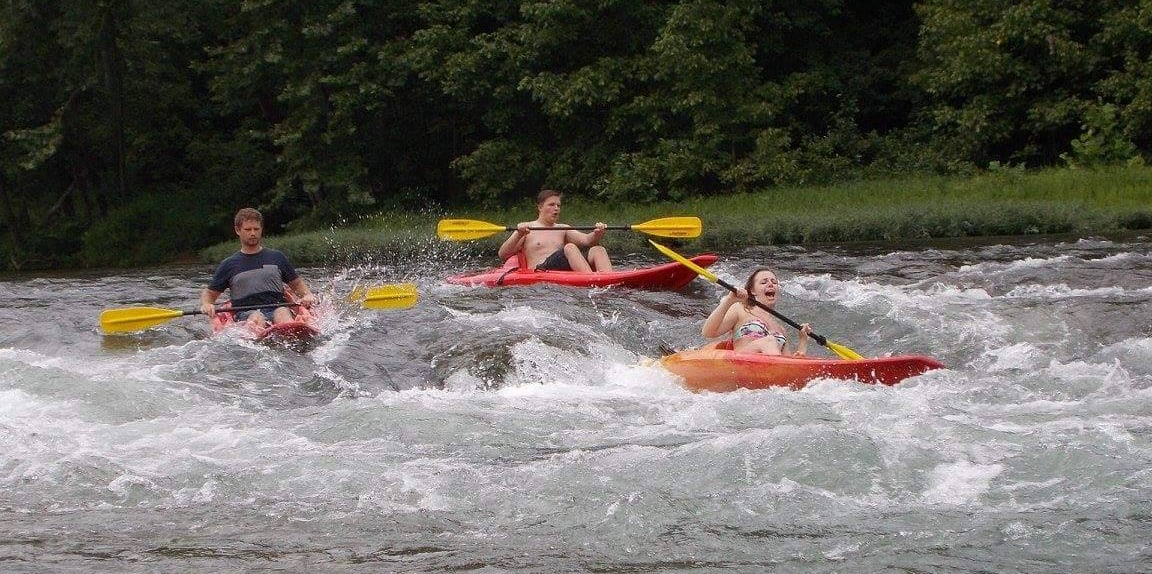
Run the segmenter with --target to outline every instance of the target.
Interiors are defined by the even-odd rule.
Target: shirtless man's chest
[[[538,265],[554,252],[564,247],[566,230],[561,229],[556,230],[534,230],[526,237],[523,249],[529,267],[533,268]]]

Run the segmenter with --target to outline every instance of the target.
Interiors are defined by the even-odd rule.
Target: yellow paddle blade
[[[715,275],[669,248],[652,240],[648,241],[662,253],[674,260],[694,271],[700,276],[712,282],[716,283],[718,279]]]
[[[482,221],[463,219],[443,219],[438,222],[437,229],[437,236],[442,240],[469,240],[480,239],[509,229],[504,226],[497,225]]]
[[[416,303],[418,298],[416,286],[410,283],[387,285],[371,288],[365,291],[361,307],[367,309],[401,309],[410,307]]]
[[[826,341],[825,346],[843,359],[852,360],[864,359],[865,358],[853,350],[849,348],[831,341]]]
[[[700,236],[702,229],[702,224],[700,218],[692,216],[693,217],[669,217],[653,220],[639,224],[631,225],[629,229],[660,237],[683,238],[694,238]]]
[[[168,321],[186,314],[184,311],[149,307],[135,307],[131,308],[109,309],[102,312],[100,318],[101,328],[107,333],[128,332],[142,330]]]

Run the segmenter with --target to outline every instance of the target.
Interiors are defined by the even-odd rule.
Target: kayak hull
[[[272,344],[290,344],[310,342],[320,335],[320,331],[311,322],[302,320],[296,320],[289,322],[270,325],[254,336],[256,341]]]
[[[728,392],[740,389],[763,389],[776,387],[799,389],[816,379],[831,379],[848,380],[871,384],[894,385],[904,380],[945,366],[933,358],[920,355],[909,355],[849,360],[766,355],[755,353],[739,353],[730,350],[707,347],[682,351],[664,357],[659,361],[666,369],[682,378],[684,387],[696,391]]]
[[[588,273],[572,271],[540,270],[526,268],[513,256],[503,266],[476,273],[456,275],[445,279],[448,284],[471,286],[524,286],[544,283],[576,287],[603,287],[616,286],[649,289],[680,289],[696,278],[697,273],[678,263],[670,263],[647,267],[615,270],[601,273],[592,272]],[[717,256],[710,254],[704,254],[691,258],[698,266],[707,267],[716,262]]]
[[[302,306],[292,307],[294,314],[294,320],[282,323],[270,324],[262,329],[241,329],[242,336],[264,344],[294,346],[310,343],[322,333],[317,326],[317,317],[311,310]],[[234,324],[234,312],[220,312],[230,308],[230,302],[223,303],[210,321],[213,334],[218,334],[226,330]]]

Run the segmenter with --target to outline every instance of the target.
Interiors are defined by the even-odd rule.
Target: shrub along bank
[[[1013,168],[995,170],[976,177],[928,177],[852,182],[834,186],[781,188],[759,193],[706,198],[683,202],[637,205],[592,203],[578,196],[565,196],[561,220],[574,225],[602,221],[611,225],[637,224],[660,217],[690,215],[701,217],[705,229],[698,239],[673,244],[689,245],[696,250],[719,250],[754,245],[812,244],[997,236],[1058,234],[1102,235],[1132,231],[1152,230],[1152,167],[1131,167],[1090,170],[1063,169],[1031,172]],[[507,226],[536,217],[533,200],[527,197],[521,206],[509,211],[459,211],[451,213],[384,214],[331,230],[268,238],[268,244],[283,250],[299,265],[352,264],[393,258],[442,257],[458,254],[494,254],[504,234],[470,242],[442,242],[435,238],[436,221],[444,217],[474,219]],[[650,251],[644,234],[612,232],[604,242],[614,252]],[[234,239],[201,252],[206,262],[216,262],[236,249]]]

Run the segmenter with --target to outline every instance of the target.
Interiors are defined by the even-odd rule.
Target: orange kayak
[[[659,361],[666,369],[681,377],[685,387],[695,391],[727,392],[739,389],[762,389],[776,387],[800,389],[813,380],[825,378],[858,381],[863,383],[893,385],[933,369],[944,368],[943,364],[930,357],[919,355],[894,356],[853,360],[764,355],[757,353],[740,353],[730,350],[730,340],[718,344],[682,351],[664,357]],[[718,348],[726,342],[729,349]]]

